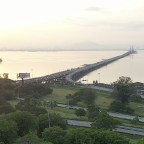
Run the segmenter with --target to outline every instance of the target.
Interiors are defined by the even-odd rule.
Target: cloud
[[[87,11],[101,11],[102,8],[98,7],[88,7],[84,9]]]

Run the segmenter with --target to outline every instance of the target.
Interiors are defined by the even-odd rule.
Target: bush
[[[100,108],[97,106],[93,105],[89,105],[88,108],[88,118],[92,120],[94,120],[96,116],[98,116],[100,112]]]
[[[125,104],[119,101],[113,101],[110,106],[109,109],[110,111],[123,113],[130,114],[131,114],[135,111],[129,107]]]
[[[31,96],[37,98],[39,98],[41,96],[51,94],[53,90],[52,89],[47,86],[49,85],[43,84],[28,84],[24,85],[23,84],[20,88],[19,86],[19,92],[20,90],[21,97],[27,97]]]
[[[30,133],[24,136],[19,138],[19,139],[16,140],[15,144],[41,144],[41,139],[39,138],[38,137],[35,133],[30,132]]]
[[[88,105],[93,104],[94,104],[96,96],[95,91],[93,89],[87,88],[86,89],[82,89],[74,94],[72,97],[71,95],[70,104],[75,104],[80,101],[82,101],[86,104]]]
[[[126,138],[115,132],[110,131],[106,130],[87,129],[85,128],[74,128],[76,129],[72,129],[68,130],[68,131],[65,136],[65,140],[64,144],[129,144],[129,140],[126,139]]]
[[[79,116],[85,116],[86,115],[86,111],[84,109],[80,108],[81,109],[76,109],[75,112],[76,115]]]
[[[64,132],[66,131],[59,127],[52,127],[50,128],[46,128],[42,134],[43,141],[44,140],[50,142],[52,142],[54,144],[63,144],[64,142],[64,137],[66,132]]]
[[[0,120],[0,143],[7,144],[11,144],[15,141],[18,136],[17,135],[17,126],[15,122],[10,120],[11,121],[4,120]]]
[[[15,111],[15,110],[4,98],[0,98],[0,114],[5,114],[10,113]]]
[[[36,115],[44,114],[48,112],[43,108],[36,105],[38,105],[38,100],[33,98],[26,98],[25,100],[21,101],[16,105],[16,109],[23,111],[26,111]]]
[[[94,123],[92,123],[92,127],[100,129],[108,129],[112,130],[114,128],[116,128],[114,127],[120,123],[118,121],[114,119],[106,113],[101,113],[96,117],[96,121],[95,119]]]

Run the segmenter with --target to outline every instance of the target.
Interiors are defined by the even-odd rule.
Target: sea
[[[7,73],[9,74],[9,78],[13,80],[17,80],[17,74],[22,73],[30,73],[30,78],[33,78],[43,76],[62,71],[79,67],[82,67],[88,64],[96,63],[97,62],[120,55],[126,52],[127,51],[113,50],[96,50],[94,51],[0,51],[0,59],[1,57],[2,61],[0,64],[0,74]],[[138,50],[136,54],[133,54],[105,66],[88,74],[79,80],[80,82],[87,83],[93,83],[93,81],[97,81],[101,83],[105,83],[109,84],[115,81],[121,76],[126,76],[131,77],[134,83],[135,82],[140,82],[144,83],[144,50]]]

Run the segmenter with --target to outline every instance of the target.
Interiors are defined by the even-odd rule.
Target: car
[[[73,109],[73,107],[69,105],[68,105],[64,107],[68,109]]]

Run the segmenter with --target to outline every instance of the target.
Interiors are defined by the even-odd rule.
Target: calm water
[[[102,68],[92,72],[88,74],[88,75],[81,79],[82,80],[84,79],[88,81],[88,83],[93,83],[93,80],[97,80],[98,82],[107,83],[111,83],[115,81],[121,76],[130,76],[134,83],[135,82],[143,82],[144,84],[144,51],[141,50],[140,52],[139,50],[137,54],[134,54],[119,60],[113,63],[103,67]]]
[[[20,52],[0,52],[0,56],[3,60],[3,61],[0,65],[0,73],[9,73],[9,78],[16,80],[16,76],[18,72],[19,73],[27,72],[31,74],[31,77],[35,77],[47,75],[56,72],[73,68],[80,67],[85,64],[89,64],[93,63],[115,56],[119,55],[125,52],[126,51],[59,51],[49,52],[51,51],[45,52],[24,52],[18,51]],[[139,51],[138,54],[133,55],[120,60],[104,67],[100,69],[89,74],[82,79],[88,79],[88,83],[92,83],[94,79],[104,83],[110,83],[114,81],[120,76],[130,76],[133,80],[134,81],[139,81],[144,82],[144,67],[143,69],[144,61],[144,51]]]

